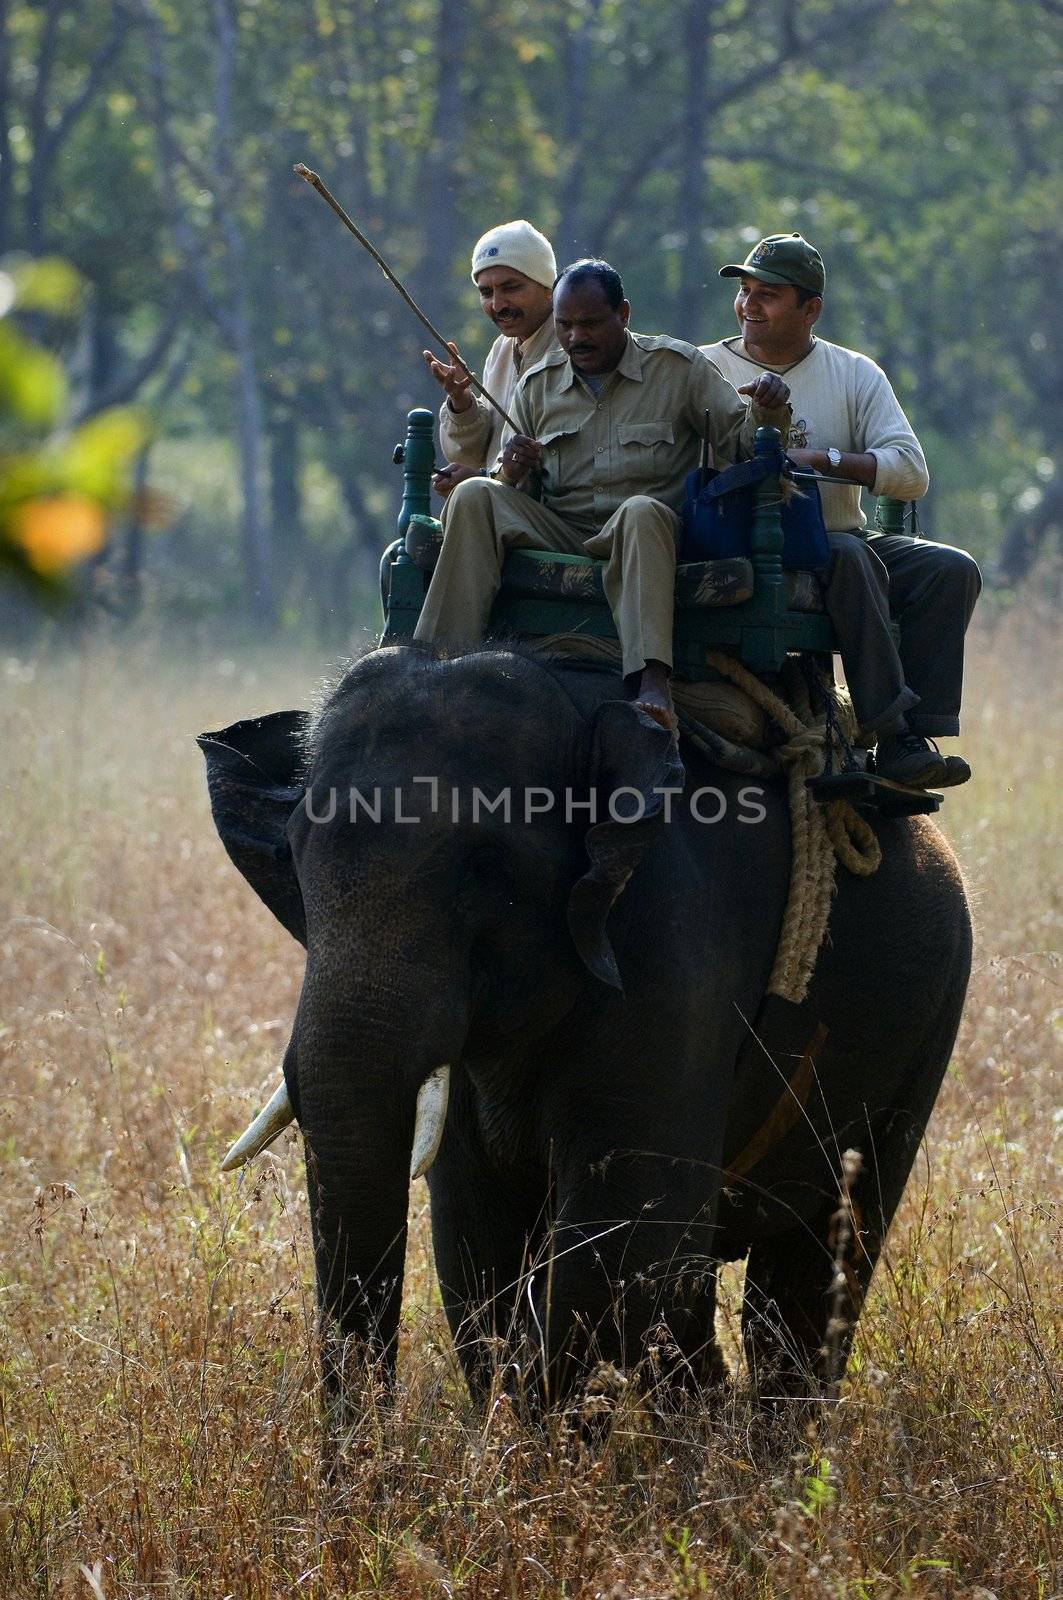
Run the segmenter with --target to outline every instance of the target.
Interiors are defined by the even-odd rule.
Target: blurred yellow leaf
[[[35,311],[62,316],[75,315],[80,308],[84,297],[84,282],[77,270],[60,257],[45,257],[36,260],[8,263],[16,286],[17,304],[19,311]]]
[[[71,490],[93,496],[109,504],[114,502],[125,489],[127,465],[144,442],[146,434],[145,424],[137,413],[128,409],[114,409],[100,415],[78,429],[66,443],[61,455],[63,481]]]
[[[18,453],[0,454],[0,513],[8,510],[15,504],[59,492],[63,487],[53,461],[41,450],[27,450]]]
[[[106,518],[100,505],[84,496],[69,495],[27,502],[15,508],[8,517],[8,537],[22,551],[29,566],[41,577],[53,579],[78,562],[96,553],[104,544],[106,537]]]
[[[66,383],[60,364],[48,353],[31,344],[7,323],[0,323],[0,414],[9,413],[28,427],[50,426],[60,415],[66,400]]]

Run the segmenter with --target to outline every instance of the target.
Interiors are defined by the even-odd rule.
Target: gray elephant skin
[[[972,939],[962,877],[945,840],[925,818],[876,820],[883,864],[869,879],[840,870],[828,937],[802,1005],[764,999],[789,883],[790,832],[785,789],[769,781],[751,798],[749,782],[689,754],[685,773],[670,737],[624,698],[620,679],[510,646],[488,646],[449,658],[411,645],[372,650],[349,669],[316,715],[286,711],[201,736],[216,824],[235,865],[307,952],[304,983],[282,1069],[304,1144],[328,1379],[357,1353],[393,1375],[404,1265],[411,1148],[418,1089],[445,1062],[452,1072],[443,1139],[429,1174],[434,1255],[448,1319],[472,1392],[481,1393],[502,1354],[537,1398],[558,1401],[598,1359],[633,1368],[651,1339],[669,1383],[697,1387],[721,1375],[713,1328],[716,1263],[747,1257],[743,1329],[750,1374],[763,1396],[813,1393],[825,1382],[829,1319],[842,1318],[841,1361],[950,1057],[969,975]],[[842,1151],[862,1155],[852,1194],[853,1236],[836,1273],[835,1217]],[[724,796],[721,819],[697,821],[688,801],[704,785]],[[492,801],[509,789],[513,813],[470,812],[475,789]],[[381,820],[348,800],[380,794]],[[701,797],[698,816],[713,819],[721,801]]]

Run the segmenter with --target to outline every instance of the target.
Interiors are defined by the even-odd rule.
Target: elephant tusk
[[[431,1073],[418,1091],[415,1119],[415,1126],[410,1171],[411,1182],[424,1175],[431,1166],[437,1154],[444,1130],[449,1096],[450,1066],[445,1064]]]
[[[229,1149],[220,1167],[221,1172],[233,1171],[254,1157],[269,1145],[294,1119],[294,1110],[285,1084],[283,1081],[267,1105],[251,1123],[240,1137]]]

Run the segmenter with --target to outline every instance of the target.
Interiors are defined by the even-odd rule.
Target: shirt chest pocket
[[[661,481],[668,474],[674,448],[674,433],[671,423],[657,422],[617,424],[618,457],[621,475],[626,482],[641,484]]]
[[[574,423],[565,428],[540,433],[538,438],[543,450],[542,473],[545,485],[554,493],[570,479],[578,450],[578,427]]]

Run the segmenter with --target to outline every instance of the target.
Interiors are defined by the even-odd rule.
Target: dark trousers
[[[830,533],[832,557],[823,585],[825,606],[838,635],[845,674],[861,729],[869,735],[888,730],[902,712],[911,730],[926,735],[957,735],[962,687],[964,635],[981,588],[979,566],[965,551],[933,541],[897,535]],[[900,628],[900,649],[894,644],[890,628],[891,613]]]

